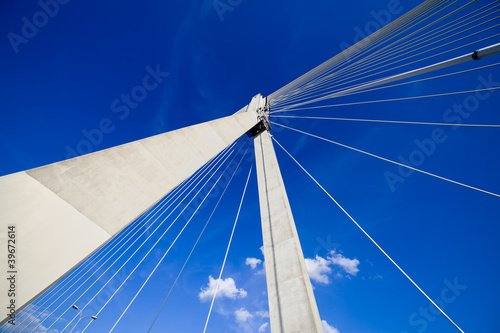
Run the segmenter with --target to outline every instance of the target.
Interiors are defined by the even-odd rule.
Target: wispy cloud
[[[253,269],[255,269],[258,265],[262,263],[262,260],[255,258],[246,258],[246,260],[245,264],[250,266]]]
[[[221,279],[215,279],[211,276],[209,276],[209,282],[207,286],[202,288],[198,296],[201,302],[204,302],[212,299],[217,290],[216,298],[225,298],[235,299],[244,298],[247,296],[247,292],[242,288],[238,289],[235,282],[233,278]],[[219,283],[218,290],[217,288],[218,281],[220,281]]]
[[[342,254],[338,253],[337,254],[335,250],[332,250],[329,257],[328,258],[332,263],[333,264],[339,266],[349,274],[355,276],[359,271],[358,265],[360,264],[359,260],[355,258],[354,259],[350,259],[343,256]]]
[[[269,323],[265,322],[267,323],[262,324],[258,329],[258,332],[261,333],[266,331],[266,329],[269,325]]]
[[[53,333],[57,333],[60,331],[52,328],[48,330],[41,322],[50,315],[49,314],[48,311],[44,311],[40,314],[38,306],[32,309],[28,310],[27,314],[27,318],[23,319],[24,322],[20,328],[24,328],[25,332],[30,332],[39,333],[44,332]],[[67,321],[63,317],[60,321],[65,323]],[[20,323],[16,323],[17,325]]]
[[[256,314],[263,318],[269,318],[269,312],[267,311],[257,311]]]
[[[240,308],[240,309],[235,311],[234,313],[237,322],[246,322],[248,319],[253,317],[253,315],[244,308]]]
[[[338,329],[328,324],[327,322],[328,321],[322,320],[322,324],[324,332],[325,333],[340,333]]]

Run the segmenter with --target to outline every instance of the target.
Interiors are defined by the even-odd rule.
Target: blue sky
[[[235,1],[221,17],[211,1],[83,2],[72,0],[60,5],[55,13],[22,43],[12,46],[8,33],[22,34],[23,16],[30,20],[42,9],[38,1],[1,1],[0,5],[1,57],[0,75],[0,148],[2,152],[0,176],[59,161],[77,154],[100,150],[174,129],[230,115],[248,103],[256,93],[269,94],[341,51],[342,43],[353,44],[359,32],[377,23],[376,13],[396,7],[392,20],[414,7],[417,1],[310,2],[306,1]],[[500,204],[497,198],[413,172],[391,188],[386,179],[387,172],[398,174],[398,167],[288,130],[274,128],[274,137],[302,163],[433,299],[443,300],[446,312],[466,331],[498,332],[498,270]],[[305,255],[309,260],[321,318],[341,332],[455,332],[455,328],[442,317],[433,315],[428,303],[280,148],[275,146]],[[267,332],[265,280],[259,260],[246,261],[248,257],[263,260],[256,181],[253,173],[223,277],[230,297],[217,299],[207,332]],[[200,292],[218,275],[251,160],[245,160],[224,201],[159,317],[153,331],[201,332],[210,303],[200,301]],[[499,194],[499,129],[458,128],[443,128],[445,136],[425,158],[421,169]],[[393,159],[407,159],[420,149],[417,143],[428,140],[437,126],[354,123],[319,120],[292,119],[287,125]],[[160,268],[116,330],[120,332],[146,332],[211,209],[204,208]],[[443,122],[449,109],[465,104],[467,95],[310,111],[295,114],[417,121]],[[420,95],[474,89],[486,81],[500,87],[498,66],[481,71],[346,99],[352,101]],[[150,260],[86,332],[108,331],[157,262]],[[492,92],[460,120],[471,123],[500,124],[498,110],[500,91]],[[122,95],[130,94],[152,71],[157,73],[144,99],[137,103],[124,101]],[[85,134],[97,130],[103,134],[92,143]],[[498,62],[499,56],[481,60],[481,66]],[[461,64],[456,70],[472,68],[476,63]],[[461,55],[462,50],[443,57]]]

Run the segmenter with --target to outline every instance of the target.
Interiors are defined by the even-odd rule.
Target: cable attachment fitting
[[[255,137],[265,131],[269,131],[272,129],[270,124],[269,119],[270,106],[268,105],[267,98],[265,98],[264,101],[263,105],[258,107],[256,111],[257,115],[258,123],[251,129],[246,133],[250,137]]]
[[[477,50],[473,52],[472,55],[472,59],[475,60],[479,60],[480,58],[478,56],[478,52]]]

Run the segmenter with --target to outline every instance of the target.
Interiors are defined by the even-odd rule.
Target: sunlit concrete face
[[[258,119],[254,113],[241,112],[231,116],[147,138],[112,148],[34,169],[0,177],[0,244],[7,244],[7,227],[15,224],[17,233],[17,252],[16,283],[18,287],[15,299],[17,310],[56,281],[64,274],[131,222],[170,191],[256,124]],[[7,294],[3,291],[0,295],[0,305],[9,302]],[[0,290],[8,290],[8,280],[0,279]],[[1,260],[0,269],[7,273],[6,260]],[[5,312],[0,318],[5,319]]]
[[[256,137],[254,143],[255,149],[263,238],[267,287],[268,293],[271,333],[289,333],[293,332],[310,333],[316,332],[324,333],[300,243],[283,181],[269,132],[265,131]]]

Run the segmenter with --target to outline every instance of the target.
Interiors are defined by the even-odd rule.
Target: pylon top
[[[270,131],[271,129],[270,123],[268,117],[269,119],[269,112],[270,108],[267,97],[263,97],[259,94],[254,96],[247,108],[247,112],[255,112],[256,116],[257,116],[258,122],[254,127],[247,132],[248,137],[255,137],[265,131]]]

